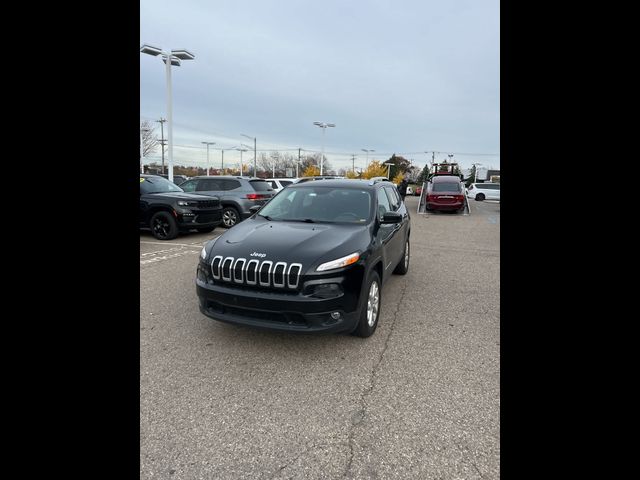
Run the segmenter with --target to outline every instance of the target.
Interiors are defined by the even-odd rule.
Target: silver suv
[[[250,208],[254,206],[261,206],[265,204],[273,197],[275,193],[270,184],[263,179],[251,177],[227,176],[198,176],[183,183],[179,186],[186,192],[203,195],[219,197],[223,209],[222,214],[222,226],[229,228],[252,215]]]

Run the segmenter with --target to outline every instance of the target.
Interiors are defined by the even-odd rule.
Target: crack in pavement
[[[367,397],[370,396],[375,386],[375,379],[385,354],[389,346],[390,339],[395,330],[396,320],[406,292],[409,282],[405,280],[402,289],[400,297],[397,302],[396,308],[390,326],[390,330],[387,336],[382,350],[377,361],[374,365],[371,372],[370,377],[369,387],[362,392],[359,402],[361,408],[353,415],[351,424],[349,428],[348,435],[349,456],[346,468],[342,477],[346,477],[351,469],[354,457],[355,457],[353,441],[354,441],[355,427],[362,423],[366,417],[368,405],[367,404]]]

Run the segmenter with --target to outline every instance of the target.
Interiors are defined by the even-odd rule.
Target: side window
[[[220,190],[227,191],[236,189],[240,187],[241,185],[239,181],[238,180],[230,179],[221,179],[217,181],[220,185]]]
[[[270,181],[267,183],[270,183],[271,187],[274,189],[278,188],[277,187],[276,182],[274,181]]]
[[[398,209],[400,205],[400,199],[396,192],[395,193],[395,189],[391,187],[385,186],[384,189],[389,199],[389,202],[393,211],[399,210]]]
[[[291,184],[293,182],[285,180],[280,180],[280,184],[283,186],[281,187],[285,187]]]
[[[193,180],[191,181],[187,181],[180,185],[181,188],[186,192],[191,192],[195,191],[196,187],[196,182],[198,181]]]
[[[379,188],[377,191],[377,202],[378,216],[381,221],[385,212],[393,211],[388,197],[383,188]]]
[[[198,181],[198,184],[196,188],[196,191],[217,191],[221,190],[220,186],[219,186],[217,181],[212,179],[203,179]]]

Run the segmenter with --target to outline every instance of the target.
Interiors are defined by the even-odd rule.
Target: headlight
[[[204,260],[206,259],[208,254],[219,237],[217,237],[207,242],[203,247],[200,254],[200,258]]]
[[[178,201],[177,204],[179,206],[190,206],[190,202],[186,201]]]
[[[338,268],[344,267],[354,263],[358,261],[359,257],[359,253],[356,252],[329,262],[324,263],[317,267],[316,271],[325,271]]]

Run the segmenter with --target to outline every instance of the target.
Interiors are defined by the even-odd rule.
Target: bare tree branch
[[[158,138],[155,132],[156,127],[152,121],[146,120],[142,120],[140,124],[143,148],[143,154],[145,157],[155,152],[155,151],[159,144]]]

